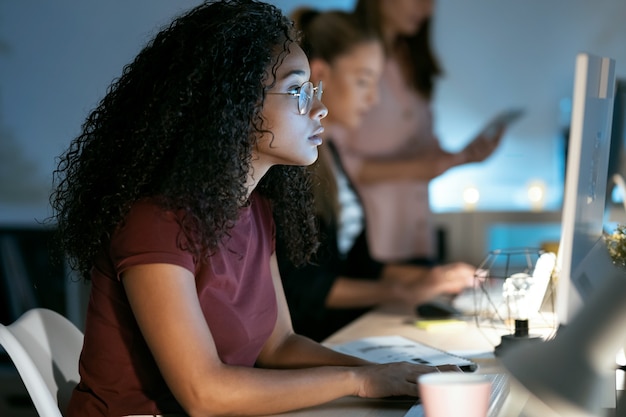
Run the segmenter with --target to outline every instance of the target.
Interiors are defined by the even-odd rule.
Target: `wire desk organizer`
[[[541,330],[542,334],[548,333],[552,337],[556,328],[555,305],[556,283],[556,254],[536,248],[512,248],[492,250],[488,253],[477,269],[473,291],[474,303],[473,317],[479,330],[492,329],[503,338],[509,334],[517,336],[528,336],[531,329]],[[495,346],[501,341],[493,340],[493,335],[482,334]]]

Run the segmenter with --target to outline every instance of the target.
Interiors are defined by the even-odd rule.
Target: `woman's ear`
[[[327,82],[330,72],[330,65],[325,61],[321,59],[312,59],[309,63],[310,68],[311,72],[311,81],[316,84],[321,81]]]

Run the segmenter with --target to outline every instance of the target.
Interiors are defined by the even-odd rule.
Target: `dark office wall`
[[[625,0],[530,0],[519,2],[496,0],[437,0],[434,24],[434,39],[445,70],[434,101],[436,131],[447,149],[459,149],[493,114],[508,106],[521,106],[527,109],[526,116],[510,130],[498,152],[485,163],[456,169],[434,182],[431,191],[434,211],[459,210],[463,207],[461,195],[465,186],[475,185],[482,191],[478,210],[528,210],[526,187],[529,181],[538,179],[546,183],[550,209],[559,209],[562,190],[561,148],[562,129],[567,113],[567,100],[571,95],[575,54],[581,51],[611,56],[617,60],[617,77],[626,77],[626,27],[623,23],[626,7]],[[156,30],[178,12],[196,4],[200,0],[116,0],[93,2],[73,0],[0,1],[0,222],[33,224],[35,218],[47,215],[46,195],[50,185],[54,159],[77,133],[86,114],[102,96],[110,82]],[[330,7],[351,8],[355,0],[273,0],[287,12],[303,4],[324,8]]]
[[[15,320],[21,313],[30,308],[37,306],[46,307],[65,314],[66,302],[66,280],[63,263],[54,244],[53,231],[40,228],[0,228],[0,323],[7,324]]]

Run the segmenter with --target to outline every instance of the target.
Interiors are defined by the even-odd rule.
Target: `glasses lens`
[[[316,92],[316,98],[320,101],[322,100],[323,88],[323,86],[322,81],[319,81]]]
[[[312,106],[313,85],[310,81],[305,83],[301,86],[298,104],[299,112],[301,115],[305,115],[310,111]]]

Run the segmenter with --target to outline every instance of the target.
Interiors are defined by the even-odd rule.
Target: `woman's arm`
[[[405,289],[405,285],[396,282],[381,280],[376,280],[353,278],[340,276],[335,281],[326,299],[326,307],[331,308],[365,308],[388,303],[401,302],[405,301],[405,297],[401,294]]]
[[[361,359],[339,353],[303,336],[294,333],[292,326],[287,302],[284,293],[275,254],[271,258],[271,266],[278,307],[278,317],[274,331],[261,353],[257,361],[258,366],[270,368],[298,368],[327,365],[353,366],[371,364]]]
[[[410,180],[415,180],[428,181],[442,174],[454,166],[460,165],[467,162],[463,153],[449,153],[442,150],[431,151],[431,152],[413,157],[400,159],[365,159],[361,162],[356,176],[356,180],[361,183],[366,184],[389,181]]]
[[[454,167],[473,162],[481,162],[493,153],[499,144],[505,129],[501,126],[494,136],[489,136],[482,134],[477,136],[464,148],[460,152],[452,153],[446,151],[439,147],[422,154],[407,158],[385,159],[363,158],[355,179],[362,184],[369,184],[379,182],[405,180],[417,180],[428,181],[437,177]]]
[[[383,272],[383,280],[397,283],[403,287],[401,294],[403,301],[411,305],[418,305],[444,294],[457,294],[475,285],[477,269],[472,265],[462,262],[456,262],[429,267],[424,267],[402,264],[390,264],[386,266]]]
[[[168,264],[152,264],[132,267],[123,273],[122,280],[136,319],[164,378],[177,400],[190,416],[245,415],[271,414],[319,404],[344,396],[381,397],[393,395],[416,395],[415,379],[419,374],[432,371],[430,367],[406,364],[359,366],[328,366],[300,369],[266,369],[232,366],[223,363],[219,358],[211,332],[206,323],[198,301],[193,274],[184,268]],[[355,365],[363,362],[338,354],[292,333],[284,298],[279,298],[279,317],[275,330],[259,358],[259,365],[280,368],[291,368],[316,365],[321,363]],[[272,267],[276,284],[277,266],[273,258]]]
[[[383,267],[381,279],[376,280],[360,279],[356,278],[338,277],[334,283],[327,297],[326,304],[328,308],[349,308],[370,307],[388,303],[404,303],[410,305],[417,305],[428,301],[442,294],[456,294],[473,285],[476,268],[471,265],[461,262],[432,267],[426,267],[403,264],[388,264]]]

